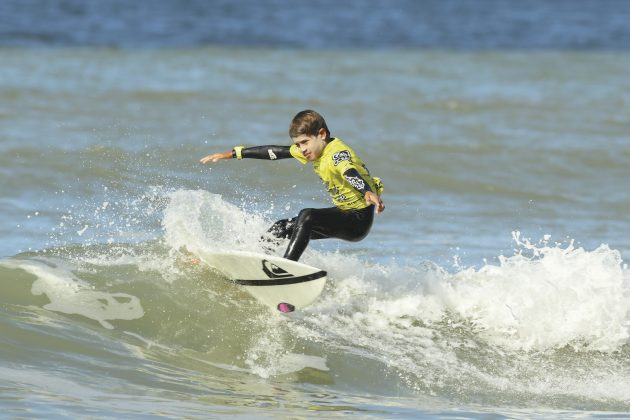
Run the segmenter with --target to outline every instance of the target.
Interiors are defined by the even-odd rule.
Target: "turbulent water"
[[[174,417],[178,418],[355,416],[360,418],[501,417],[614,417],[630,413],[630,274],[626,263],[630,252],[629,204],[630,54],[622,51],[464,51],[401,49],[287,49],[189,45],[186,49],[115,49],[71,44],[54,50],[24,41],[26,28],[0,49],[0,407],[9,417]],[[330,206],[329,198],[312,170],[294,161],[231,161],[201,166],[200,157],[238,145],[289,144],[288,123],[303,108],[315,108],[325,116],[332,133],[352,145],[374,174],[384,179],[386,212],[377,216],[371,233],[363,242],[313,241],[302,261],[329,271],[329,281],[321,297],[305,310],[287,315],[270,312],[241,289],[195,259],[196,252],[231,249],[261,252],[258,238],[276,219],[297,214],[301,208]],[[65,39],[53,31],[55,47]]]

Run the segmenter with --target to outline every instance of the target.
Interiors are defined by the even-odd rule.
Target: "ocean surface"
[[[0,414],[9,418],[435,418],[622,418],[630,415],[630,189],[630,27],[630,2],[616,1],[442,1],[290,2],[85,1],[1,1],[0,6]],[[370,235],[362,242],[313,241],[301,261],[329,271],[329,281],[318,302],[289,316],[271,312],[195,257],[196,252],[232,249],[260,252],[259,236],[277,219],[296,215],[301,208],[331,206],[325,190],[312,170],[294,161],[226,161],[204,166],[199,158],[240,145],[289,144],[288,125],[294,114],[308,107],[324,114],[333,135],[349,143],[385,185],[385,212],[377,216]]]

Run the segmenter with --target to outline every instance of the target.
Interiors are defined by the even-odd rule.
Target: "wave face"
[[[173,399],[192,415],[224,407],[271,404],[270,413],[285,412],[284,403],[303,409],[316,403],[322,409],[392,409],[356,396],[383,395],[406,407],[418,396],[426,396],[439,409],[442,400],[496,406],[509,399],[515,407],[541,403],[550,408],[589,407],[593,410],[627,410],[630,391],[623,379],[630,374],[628,339],[630,320],[630,273],[619,252],[604,245],[589,251],[571,244],[531,243],[514,232],[515,253],[478,268],[446,269],[428,261],[413,267],[395,263],[366,263],[354,255],[308,249],[303,261],[329,270],[330,282],[317,303],[291,316],[272,313],[238,287],[194,259],[195,252],[234,249],[261,252],[258,238],[270,222],[260,215],[246,212],[217,195],[200,190],[179,190],[160,193],[163,235],[155,240],[132,244],[74,245],[18,255],[0,261],[0,286],[2,290],[2,371],[15,392],[27,390],[33,403],[45,397],[51,386],[62,386],[67,398],[87,398],[97,410],[109,410],[98,400],[130,388],[144,397],[124,408],[129,414],[146,409],[153,398],[165,404]],[[328,396],[317,402],[308,395],[320,393]],[[63,413],[65,401],[54,402]]]

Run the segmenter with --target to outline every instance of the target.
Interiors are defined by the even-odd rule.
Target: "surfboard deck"
[[[289,312],[306,307],[317,299],[323,290],[327,279],[326,271],[304,264],[276,256],[238,251],[227,251],[219,253],[202,253],[198,255],[201,260],[244,288],[260,302],[274,309],[283,312]]]

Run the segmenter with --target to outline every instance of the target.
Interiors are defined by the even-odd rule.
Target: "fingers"
[[[229,155],[226,153],[216,153],[204,157],[199,161],[203,164],[206,164],[210,162],[216,162],[223,159],[228,159],[226,158],[231,157],[231,152]]]
[[[384,211],[385,207],[381,199],[378,195],[371,193],[367,193],[366,196],[366,203],[375,205],[376,211],[377,214],[381,213]]]
[[[217,158],[209,157],[206,158],[202,160],[203,161],[201,162],[205,164],[211,162],[217,162],[218,160]]]

